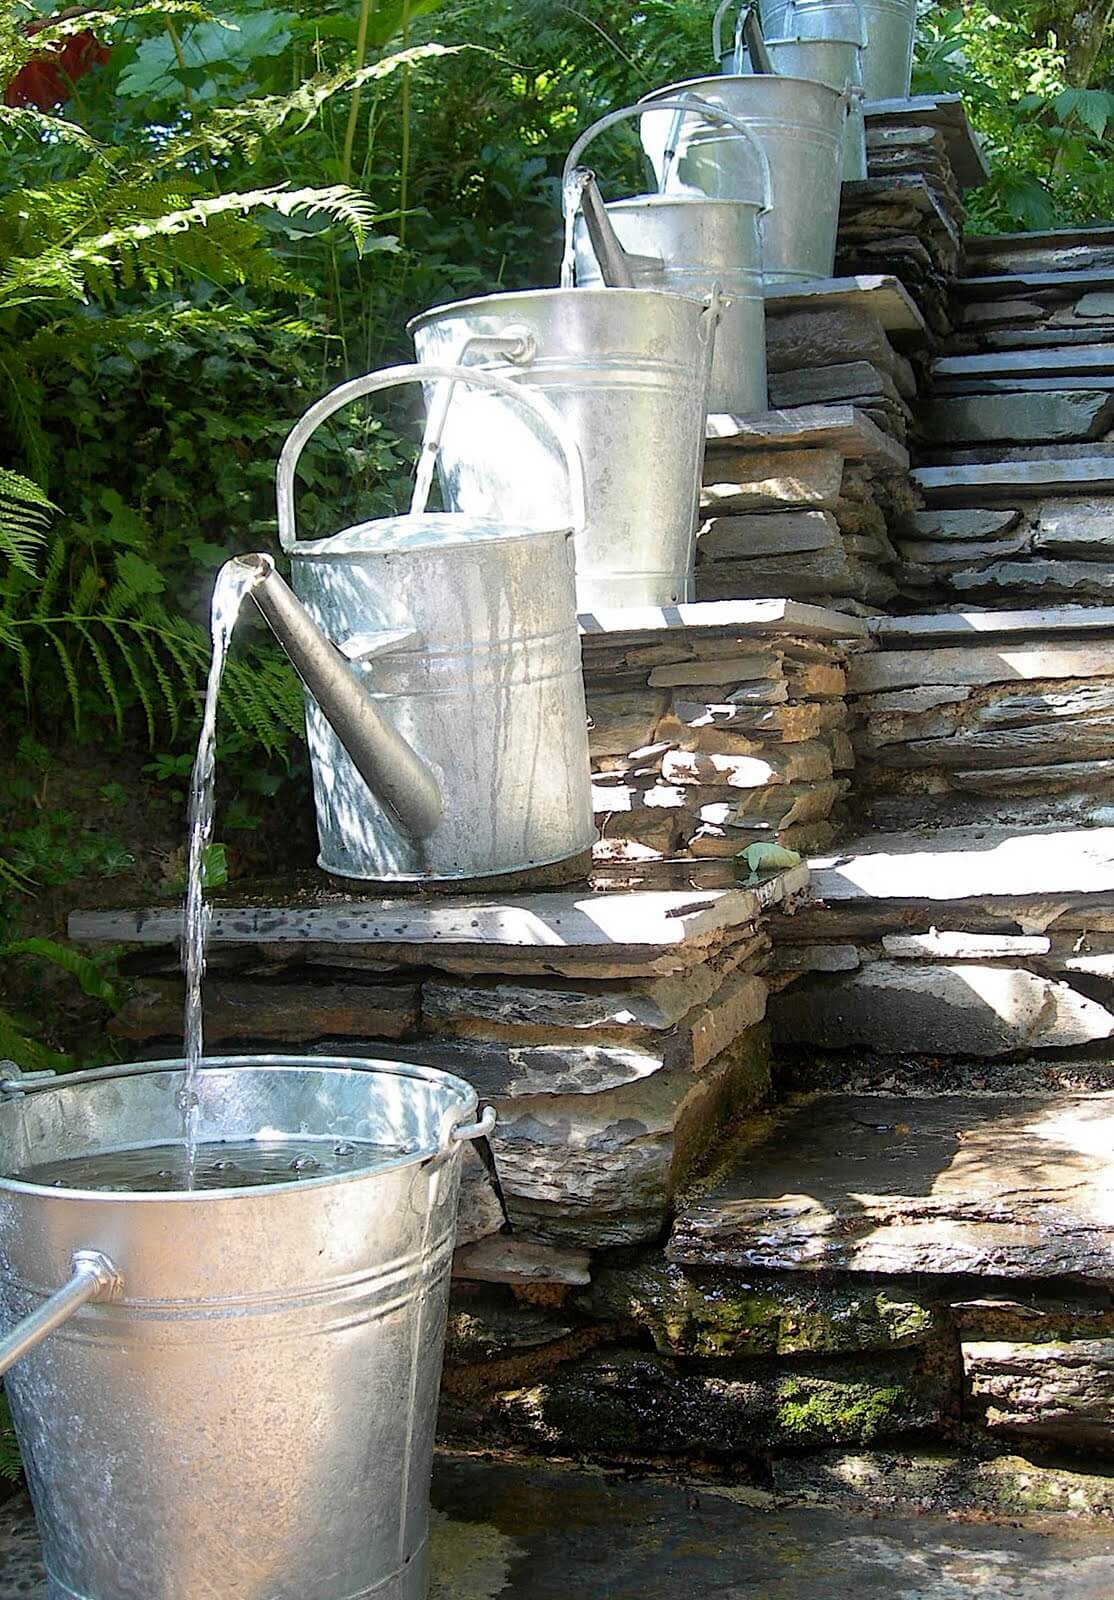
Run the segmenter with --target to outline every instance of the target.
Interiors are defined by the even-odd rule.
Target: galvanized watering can
[[[692,600],[695,533],[718,302],[631,288],[597,290],[555,289],[493,295],[432,309],[409,323],[419,361],[502,373],[531,392],[545,395],[578,445],[585,465],[586,524],[576,538],[576,597],[579,612],[636,605],[664,605]],[[484,391],[430,386],[427,444],[436,450],[445,505],[472,514],[497,504],[503,517],[538,525],[565,487],[554,475],[560,464],[516,408]]]
[[[584,528],[584,483],[579,451],[567,425],[543,397],[497,374],[453,367],[413,366],[389,369],[346,382],[309,409],[284,444],[278,470],[278,522],[281,545],[291,559],[294,595],[272,569],[250,591],[308,687],[306,714],[323,869],[340,877],[387,882],[458,880],[521,873],[579,856],[593,843],[586,714],[576,619],[572,538]],[[555,438],[567,470],[566,514],[547,504],[544,522],[449,512],[423,515],[424,493],[410,514],[372,521],[318,541],[297,538],[293,480],[300,453],[314,430],[342,407],[365,395],[408,383],[446,380],[490,389]]]
[[[716,75],[669,86],[642,99],[641,140],[662,192],[737,200],[752,192],[753,142],[760,143],[768,162],[773,203],[761,226],[762,269],[766,284],[830,277],[834,263],[844,151],[844,129],[852,94],[809,79],[770,75],[748,76]],[[745,144],[737,131],[741,126],[750,135]],[[725,128],[722,113],[734,119]]]
[[[715,126],[726,126],[751,155],[748,191],[730,199],[712,200],[699,195],[644,195],[591,206],[594,186],[585,191],[575,180],[581,157],[591,142],[610,125],[643,115],[640,105],[620,109],[598,120],[577,139],[565,162],[563,185],[566,205],[580,204],[574,227],[576,279],[583,288],[600,284],[609,258],[620,258],[638,287],[701,298],[718,290],[724,296],[716,338],[707,408],[713,414],[749,415],[768,409],[763,283],[759,227],[770,207],[770,171],[763,148],[731,113],[709,106],[705,113]],[[675,102],[674,111],[691,111],[690,103]]]
[[[0,1106],[0,1273],[0,1310],[9,1332],[0,1344],[0,1362],[41,1536],[51,1600],[364,1600],[426,1600],[428,1490],[463,1142],[491,1131],[493,1112],[476,1123],[476,1093],[460,1079],[424,1067],[340,1058],[228,1057],[203,1062],[200,1140],[366,1141],[400,1151],[372,1168],[260,1187],[128,1193],[40,1186],[11,1176],[40,1163],[180,1140],[181,1062],[151,1062],[43,1079],[6,1081]]]
[[[860,8],[867,39],[863,61],[863,84],[867,101],[907,98],[910,91],[917,12],[916,0],[861,0],[858,7],[845,0],[760,0],[761,17],[766,37],[845,38],[853,36],[853,13]]]
[[[817,81],[849,94],[850,100],[845,126],[842,176],[845,181],[860,181],[867,177],[867,164],[863,80],[863,53],[866,43],[866,30],[858,3],[845,6],[847,37],[765,39],[754,8],[747,5],[738,10],[733,49],[723,50],[721,32],[722,20],[736,0],[722,0],[713,21],[713,51],[725,74],[767,73]]]

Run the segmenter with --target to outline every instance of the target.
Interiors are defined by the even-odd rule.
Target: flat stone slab
[[[787,599],[763,599],[689,603],[658,607],[648,606],[603,609],[590,613],[581,613],[578,620],[583,646],[589,650],[594,642],[620,643],[657,642],[663,635],[676,632],[769,637],[788,635],[824,639],[866,639],[870,635],[866,621],[822,607]]]
[[[991,353],[938,358],[933,367],[933,377],[941,379],[988,377],[1008,378],[1037,376],[1051,378],[1061,375],[1077,375],[1091,373],[1109,373],[1114,371],[1114,344],[1069,344],[1061,348],[1051,347],[1032,349],[1003,350]]]
[[[1114,1589],[1114,1562],[1108,1522],[1056,1517],[964,1520],[922,1513],[918,1495],[916,1515],[794,1504],[750,1488],[717,1488],[655,1475],[638,1481],[629,1475],[444,1453],[434,1469],[430,1600],[674,1600],[686,1595],[718,1600],[949,1600],[968,1595],[993,1600],[1106,1600]],[[29,1502],[21,1494],[0,1510],[0,1600],[45,1600],[46,1586]]]
[[[667,1254],[682,1265],[803,1272],[817,1271],[1069,1279],[1108,1282],[1114,1269],[1114,1218],[1109,1201],[1114,1175],[1114,1151],[1110,1137],[1114,1094],[1058,1096],[950,1096],[830,1095],[811,1098],[776,1115],[764,1140],[748,1148],[719,1180],[680,1211]]]
[[[1031,1343],[965,1341],[962,1347],[965,1375],[971,1399],[984,1409],[983,1421],[992,1433],[1027,1441],[1037,1441],[1082,1451],[1096,1450],[1108,1454],[1114,1449],[1114,1339],[1095,1338]]]
[[[795,311],[805,311],[835,305],[870,311],[878,319],[886,333],[924,334],[926,325],[921,311],[901,281],[890,275],[861,274],[852,276],[810,280],[806,283],[769,284],[764,290],[768,317]]]
[[[955,180],[962,191],[980,186],[989,178],[989,167],[979,135],[971,129],[961,95],[956,94],[910,96],[906,98],[866,101],[864,108],[868,131],[873,126],[933,127],[943,133]]]
[[[954,901],[989,897],[1068,896],[1114,892],[1114,828],[1019,833],[1008,827],[942,829],[926,838],[908,834],[875,835],[849,844],[843,854],[812,859],[812,894],[826,903],[861,901]]]
[[[1114,635],[1114,607],[1063,606],[1035,610],[1013,611],[953,612],[869,619],[868,630],[884,645],[899,642],[932,644],[953,641],[983,645],[1001,639],[1021,642],[1035,638],[1068,635]]]
[[[954,286],[954,292],[961,297],[971,300],[991,300],[1003,295],[1013,295],[1020,291],[1034,292],[1072,287],[1096,289],[1100,287],[1114,287],[1114,271],[1103,267],[1093,267],[1046,271],[1025,270],[1016,272],[968,276],[958,279]]]
[[[807,868],[793,868],[752,889],[584,895],[558,893],[493,900],[373,899],[318,885],[290,904],[276,904],[264,894],[260,903],[211,901],[210,944],[308,942],[467,947],[479,946],[510,951],[526,948],[574,949],[581,952],[685,945],[755,921],[765,909],[807,886]],[[175,943],[182,934],[182,907],[177,905],[115,911],[74,912],[69,921],[69,937],[84,942]]]
[[[797,450],[810,447],[838,451],[845,460],[861,460],[887,471],[905,471],[909,464],[909,451],[880,429],[857,405],[817,404],[747,416],[710,415],[706,426],[710,457],[705,477],[714,475],[716,457],[721,450],[734,446],[766,450]]]
[[[1100,491],[1106,493],[1114,492],[1114,457],[1088,456],[924,467],[913,471],[911,478],[932,504],[957,504],[1011,499],[1019,495],[1028,498]]]
[[[927,400],[918,409],[918,427],[929,444],[976,445],[980,443],[1058,443],[1087,441],[1104,435],[1114,411],[1114,394],[1104,390],[1045,391],[1036,393],[991,394]]]

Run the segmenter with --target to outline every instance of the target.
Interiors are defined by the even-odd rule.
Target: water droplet
[[[307,1155],[297,1157],[290,1161],[289,1165],[289,1169],[293,1171],[308,1171],[317,1168],[319,1164],[317,1160],[311,1156]]]
[[[350,1142],[342,1140],[334,1144],[333,1149],[334,1156],[345,1156],[353,1154],[355,1150],[355,1146]]]

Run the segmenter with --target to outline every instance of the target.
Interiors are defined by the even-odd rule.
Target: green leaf
[[[73,948],[43,937],[33,937],[0,946],[0,957],[35,956],[67,972],[75,978],[86,995],[102,1001],[115,1010],[120,1006],[117,992],[93,961]]]
[[[228,73],[243,74],[249,72],[256,58],[279,55],[291,41],[292,14],[270,10],[257,13],[226,13],[223,21],[206,23],[183,29],[180,38],[181,62],[174,42],[166,32],[143,42],[129,66],[121,74],[116,91],[124,97],[149,99],[176,93],[182,81],[182,68],[202,82],[219,68]]]

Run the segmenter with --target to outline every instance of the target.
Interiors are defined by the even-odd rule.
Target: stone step
[[[1035,499],[1050,495],[1070,496],[1074,494],[1114,492],[1114,456],[1086,456],[956,464],[918,468],[910,475],[930,504],[980,505],[1004,500]]]
[[[891,127],[928,128],[937,130],[943,135],[954,178],[959,188],[965,190],[981,186],[989,177],[989,169],[979,135],[971,129],[962,97],[958,94],[913,95],[907,98],[867,101],[864,108],[868,133],[873,129]]]
[[[989,353],[942,357],[935,362],[932,371],[933,380],[989,378],[1012,379],[1114,373],[1114,343],[1067,343],[1063,345],[1036,348],[1006,349]]]
[[[1114,1263],[1114,1217],[1108,1201],[1114,1179],[1114,1150],[1110,1136],[1114,1093],[1048,1096],[947,1095],[943,1096],[820,1095],[777,1112],[760,1142],[752,1143],[677,1215],[667,1256],[683,1266],[784,1272],[916,1275],[922,1280],[957,1274],[996,1278],[1107,1283]]]
[[[242,887],[211,897],[209,945],[358,944],[401,964],[434,965],[460,971],[554,971],[624,967],[646,971],[679,970],[700,960],[730,931],[755,922],[766,909],[807,886],[807,870],[802,866],[774,875],[753,889],[615,894],[559,892],[489,899],[377,899],[327,886],[316,873],[295,884],[255,885],[249,895]],[[162,904],[134,909],[73,912],[68,933],[76,942],[175,945],[182,935],[182,905]]]
[[[902,472],[909,466],[909,455],[902,445],[886,434],[856,405],[814,404],[742,417],[723,414],[709,416],[707,425],[708,461],[704,478],[714,478],[724,455],[740,448],[747,451],[792,451],[810,448],[837,452],[845,461],[862,461],[883,471]]]
[[[966,300],[992,300],[1001,296],[1013,299],[1020,293],[1079,287],[1091,290],[1114,288],[1114,269],[1099,266],[1046,271],[1025,270],[1014,272],[966,276],[957,280],[953,288],[956,295]]]
[[[945,643],[987,647],[999,641],[1027,645],[1043,638],[1088,637],[1092,639],[1114,635],[1114,607],[1063,606],[1037,610],[982,612],[946,612],[896,617],[869,618],[868,629],[884,648],[929,647]]]
[[[1011,234],[973,235],[965,239],[965,256],[973,275],[1047,271],[1056,272],[1097,268],[1114,270],[1114,226],[1092,226]]]
[[[984,444],[1052,444],[1081,442],[1102,438],[1109,429],[1114,412],[1114,393],[1105,389],[1059,390],[1051,388],[1035,393],[985,394],[933,398],[918,406],[917,431],[927,446],[969,447]]]
[[[923,335],[925,331],[924,317],[905,287],[897,277],[881,274],[862,274],[853,276],[810,280],[802,283],[769,284],[765,288],[767,319],[800,311],[820,310],[835,306],[868,311],[877,318],[887,333],[905,335]]]
[[[1012,901],[1032,897],[1101,897],[1114,895],[1114,828],[1059,831],[1052,829],[1020,834],[1013,828],[988,826],[977,828],[942,828],[926,836],[903,834],[875,834],[849,843],[838,855],[811,859],[812,894],[826,904],[886,902],[957,902],[993,899]]]

